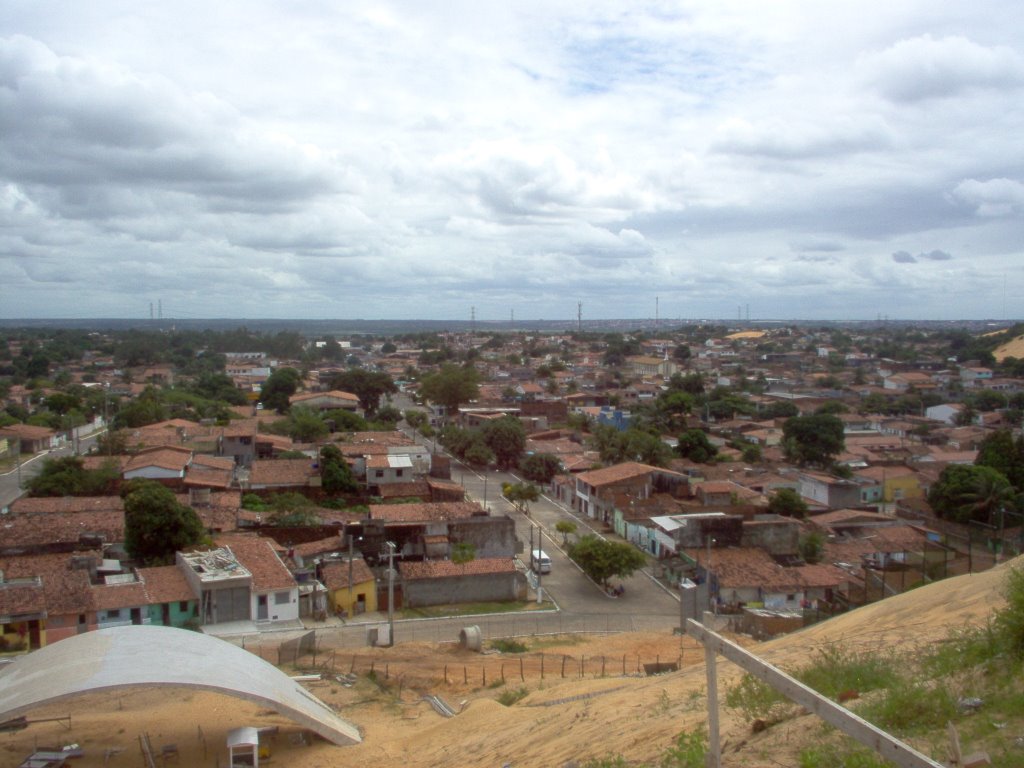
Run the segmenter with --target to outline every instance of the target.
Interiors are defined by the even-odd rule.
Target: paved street
[[[522,561],[527,562],[532,530],[533,542],[542,539],[541,547],[552,559],[552,572],[542,576],[542,586],[546,596],[554,600],[564,614],[584,616],[614,615],[647,617],[643,621],[654,620],[662,626],[679,625],[679,601],[675,594],[664,587],[651,576],[649,567],[622,581],[626,592],[620,597],[611,597],[587,578],[565,553],[561,535],[554,528],[559,520],[570,520],[577,525],[576,537],[589,533],[614,539],[619,537],[593,528],[592,521],[576,516],[566,507],[546,496],[531,504],[529,516],[519,512],[501,496],[502,483],[522,481],[515,473],[471,469],[452,459],[452,479],[462,484],[471,498],[483,504],[494,514],[506,513],[515,521],[518,537],[523,545]],[[416,407],[408,397],[399,395],[392,399],[395,406],[402,410]],[[448,455],[440,445],[431,440],[426,443],[436,451]],[[404,426],[405,431],[412,436],[412,430]]]
[[[0,509],[7,506],[22,495],[24,485],[40,471],[46,458],[73,454],[74,447],[70,444],[63,448],[48,452],[24,457],[20,464],[20,468],[13,468],[0,474]],[[98,433],[79,440],[78,450],[82,454],[87,453],[95,443]]]

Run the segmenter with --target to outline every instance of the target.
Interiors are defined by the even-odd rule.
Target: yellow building
[[[372,572],[363,559],[354,559],[350,561],[331,561],[324,564],[321,570],[321,580],[326,588],[329,608],[334,614],[350,617],[364,613],[377,611],[377,595],[376,580]]]

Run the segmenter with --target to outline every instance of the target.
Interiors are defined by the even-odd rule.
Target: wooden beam
[[[942,764],[929,758],[903,742],[890,735],[770,664],[758,658],[741,647],[705,627],[694,619],[688,619],[686,628],[688,634],[700,641],[705,647],[706,657],[712,657],[717,652],[788,698],[874,751],[901,768],[945,768]],[[708,683],[709,731],[708,768],[719,768],[720,752],[717,735],[717,688],[716,675],[710,671],[714,662],[709,662]],[[714,733],[709,732],[714,721]],[[713,702],[715,711],[711,711]]]

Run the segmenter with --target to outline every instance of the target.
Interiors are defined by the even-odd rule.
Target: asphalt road
[[[69,446],[44,453],[37,454],[31,457],[25,456],[19,467],[12,469],[0,475],[0,508],[6,507],[24,493],[23,486],[40,471],[46,458],[70,455],[74,452],[74,446]],[[80,454],[88,453],[100,432],[79,441],[78,450]]]
[[[501,496],[501,484],[520,482],[521,478],[510,472],[470,469],[452,458],[452,479],[462,484],[470,498],[480,502],[494,514],[508,514],[515,522],[518,537],[522,545],[521,561],[527,565],[531,540],[543,542],[540,546],[552,559],[552,572],[541,577],[545,597],[555,600],[562,614],[594,617],[607,616],[634,617],[633,622],[653,622],[661,626],[677,626],[679,621],[680,609],[678,597],[653,578],[650,565],[628,578],[620,580],[625,588],[625,594],[613,598],[583,574],[565,553],[562,535],[554,529],[559,520],[569,520],[577,525],[576,537],[590,533],[617,540],[615,535],[601,532],[586,517],[578,517],[566,507],[546,496],[530,505],[528,516],[516,510],[513,505]],[[400,395],[393,399],[394,405],[403,411],[415,406],[407,397]],[[448,455],[441,446],[428,441],[428,446],[440,453]],[[412,430],[402,427],[411,435]]]

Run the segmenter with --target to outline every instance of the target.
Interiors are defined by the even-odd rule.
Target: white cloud
[[[322,3],[287,6],[261,1],[127,6],[106,0],[74,5],[43,0],[14,4],[0,22],[0,313],[9,316],[51,315],[58,306],[82,315],[145,315],[155,297],[186,316],[465,317],[473,304],[481,317],[572,317],[579,299],[592,317],[650,315],[657,293],[665,316],[733,316],[736,303],[750,304],[752,316],[899,315],[894,300],[911,316],[987,315],[992,302],[964,290],[1008,273],[1008,291],[1024,297],[1024,277],[1019,274],[1024,167],[1021,143],[1024,22],[1008,0],[981,0],[968,11],[934,4],[727,4],[517,3],[512,5],[376,3],[371,10]]]

